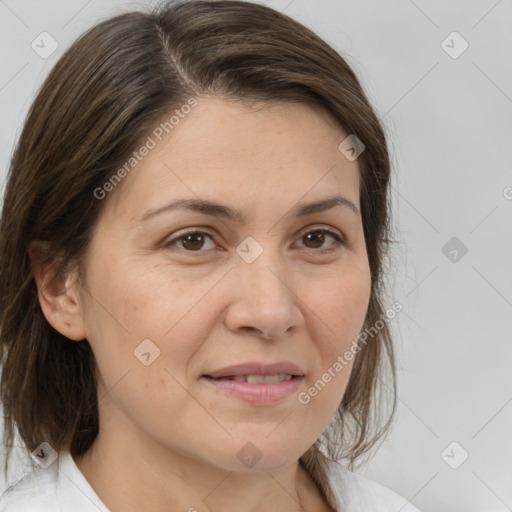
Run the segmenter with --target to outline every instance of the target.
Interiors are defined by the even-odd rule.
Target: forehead
[[[158,207],[174,199],[186,197],[198,200],[210,200],[222,198],[239,211],[249,211],[252,204],[274,209],[298,202],[302,198],[311,200],[340,192],[357,206],[359,193],[359,169],[357,161],[350,161],[341,154],[338,147],[347,134],[323,110],[299,103],[279,103],[251,104],[201,97],[196,107],[187,115],[160,141],[153,136],[156,144],[124,180],[115,192],[114,208],[118,212],[130,210],[133,218],[139,214],[141,208]]]

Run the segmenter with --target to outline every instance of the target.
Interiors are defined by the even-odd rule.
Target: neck
[[[147,512],[166,512],[170,509],[203,512],[218,512],[226,510],[236,510],[240,512],[266,512],[286,510],[292,511],[313,510],[324,512],[332,510],[323,500],[317,487],[298,461],[277,471],[245,472],[228,471],[201,460],[193,459],[150,443],[142,444],[140,440],[118,432],[110,438],[100,433],[91,447],[83,456],[74,458],[77,466],[108,509],[114,511],[133,512],[143,510]]]

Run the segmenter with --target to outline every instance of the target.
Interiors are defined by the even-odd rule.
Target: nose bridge
[[[267,296],[277,296],[283,294],[283,287],[286,288],[282,280],[286,271],[286,267],[283,261],[283,257],[278,247],[270,241],[271,237],[257,240],[253,237],[249,235],[237,248],[237,253],[241,260],[237,262],[238,273],[244,287],[248,286],[259,293],[263,293]],[[244,294],[248,291],[244,289]]]
[[[234,307],[242,315],[237,319],[266,333],[283,333],[297,320],[296,313],[295,297],[288,282],[289,274],[285,259],[278,246],[270,241],[270,237],[258,241],[252,237],[247,237],[237,248],[238,260],[235,266],[235,294],[238,298],[238,306]]]

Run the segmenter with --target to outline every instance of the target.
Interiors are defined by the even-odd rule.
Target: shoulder
[[[0,512],[70,512],[89,512],[93,510],[101,512],[108,512],[108,510],[98,497],[78,468],[69,452],[64,450],[58,456],[56,460],[46,468],[36,466],[28,473],[8,488],[0,497]]]
[[[53,465],[46,469],[34,467],[30,473],[26,474],[17,482],[6,489],[0,497],[0,512],[32,512],[34,511],[47,512],[59,510],[59,505],[56,492],[57,472],[57,468]]]
[[[395,512],[399,510],[402,512],[420,512],[411,502],[388,488],[362,475],[352,472],[339,463],[334,461],[329,460],[327,464],[329,469],[329,483],[337,501],[338,508],[350,512]]]

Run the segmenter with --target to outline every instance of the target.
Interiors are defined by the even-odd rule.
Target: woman
[[[389,228],[389,160],[384,133],[355,75],[341,56],[305,27],[266,6],[236,1],[168,2],[152,13],[130,12],[104,21],[81,36],[56,64],[31,107],[12,161],[3,204],[0,253],[2,397],[6,425],[5,446],[10,448],[16,427],[35,462],[34,471],[9,488],[0,499],[0,510],[223,511],[418,511],[404,498],[351,470],[389,428],[395,407],[394,395],[386,418],[378,384],[387,367],[392,391],[395,387],[393,351],[387,322],[400,310],[400,304],[382,304],[382,265]]]

